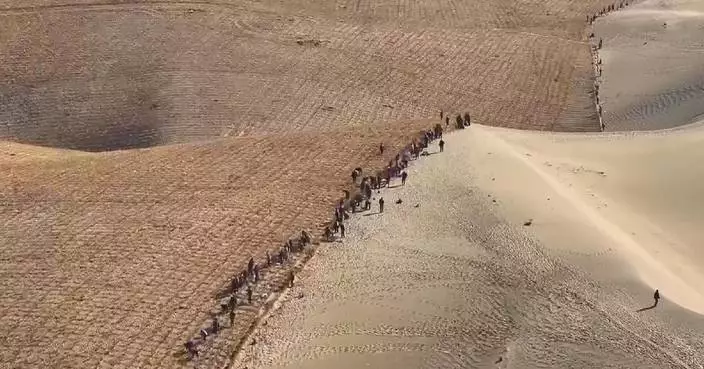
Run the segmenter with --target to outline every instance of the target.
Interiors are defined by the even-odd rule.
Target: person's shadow
[[[654,309],[657,306],[657,302],[655,302],[652,306],[641,308],[635,311],[638,312],[642,312],[648,310]]]

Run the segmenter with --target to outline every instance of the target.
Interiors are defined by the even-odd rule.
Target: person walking
[[[654,305],[652,306],[657,306],[658,303],[660,298],[659,290],[657,288],[654,293]]]
[[[254,262],[253,257],[251,257],[248,263],[247,274],[248,276],[252,275],[254,266]]]
[[[403,171],[401,174],[402,185],[405,185],[406,181],[408,175],[406,171]]]
[[[191,360],[199,356],[198,350],[196,345],[194,341],[193,340],[189,340],[184,344],[188,354],[188,358]]]
[[[288,282],[288,287],[291,288],[293,287],[295,276],[293,272],[294,271],[289,271]]]
[[[444,150],[444,146],[445,144],[444,140],[441,139],[439,142],[440,153],[441,152],[445,151]]]
[[[339,226],[341,238],[344,238],[345,236],[345,228],[344,223],[340,223]]]
[[[382,213],[383,213],[384,209],[384,200],[382,196],[379,200],[379,212]]]
[[[213,316],[211,325],[212,331],[215,334],[219,333],[220,327],[219,321],[217,316]]]

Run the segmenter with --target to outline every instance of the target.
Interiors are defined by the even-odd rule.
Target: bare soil
[[[315,229],[330,217],[333,203],[349,185],[349,174],[353,167],[380,168],[418,131],[439,122],[439,111],[472,113],[473,120],[491,125],[542,130],[586,131],[599,129],[589,91],[593,75],[584,31],[587,17],[607,1],[383,2],[264,1],[229,2],[0,1],[0,140],[0,197],[0,345],[0,363],[9,368],[173,368],[182,365],[181,345],[207,321],[216,294],[253,254],[259,259],[299,229]],[[380,141],[388,145],[384,158],[376,153]]]

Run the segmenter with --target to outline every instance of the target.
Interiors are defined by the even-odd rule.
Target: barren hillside
[[[313,1],[273,2],[112,2],[2,1],[0,9],[0,137],[34,144],[94,151],[141,147],[245,134],[280,133],[303,130],[319,131],[435,116],[440,108],[451,111],[470,109],[476,119],[488,124],[532,129],[597,130],[594,120],[558,125],[559,120],[571,106],[589,106],[588,91],[582,82],[591,77],[587,45],[583,41],[584,16],[595,4],[576,1],[422,2],[331,2]],[[589,117],[588,108],[580,118]]]
[[[0,1],[0,140],[0,216],[0,345],[0,366],[12,368],[173,368],[183,364],[182,343],[197,333],[214,307],[213,296],[254,255],[260,257],[302,227],[313,230],[330,216],[332,204],[348,185],[351,168],[380,168],[411,135],[436,123],[440,109],[453,113],[470,111],[474,120],[488,124],[533,129],[598,130],[589,91],[591,72],[589,50],[583,34],[586,16],[606,1],[492,1],[339,2],[271,1],[248,2],[4,1]],[[212,365],[227,362],[227,351],[214,356]],[[224,336],[236,343],[239,331],[227,331]],[[384,157],[376,153],[380,141],[388,145]],[[253,315],[242,312],[243,325]]]

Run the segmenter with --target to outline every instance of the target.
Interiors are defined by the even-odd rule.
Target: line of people
[[[590,15],[586,15],[587,23],[591,25],[597,18],[608,14],[609,12],[621,9],[629,5],[629,1],[620,1],[622,2],[612,4],[603,8],[595,14]]]
[[[471,117],[467,111],[462,115],[458,113],[455,117],[455,129],[463,129],[471,125]],[[440,110],[440,118],[442,122],[443,118],[447,127],[450,123],[450,115],[448,114],[446,115],[443,110]]]
[[[345,220],[349,219],[348,209],[351,213],[371,210],[373,198],[373,190],[379,190],[390,185],[391,181],[395,178],[401,178],[401,187],[405,185],[408,178],[407,168],[410,161],[429,154],[426,150],[429,144],[435,140],[439,140],[440,153],[444,151],[445,142],[442,138],[443,128],[441,124],[436,124],[433,128],[422,132],[417,139],[412,140],[395,158],[389,161],[384,170],[379,170],[373,175],[362,176],[363,172],[361,167],[355,168],[351,173],[352,183],[358,187],[358,192],[351,196],[350,191],[344,190],[345,197],[339,200],[334,209],[334,216],[329,226],[324,228],[323,239],[328,242],[334,241],[337,233],[343,239],[346,233]],[[464,117],[457,115],[457,128],[463,128],[470,125],[470,115],[466,112]],[[381,195],[377,200],[379,213],[383,213],[385,201]],[[379,146],[379,155],[384,155],[385,147],[382,142]],[[449,118],[441,111],[441,119],[446,118],[446,125],[449,125]]]
[[[304,251],[305,247],[312,242],[311,236],[307,231],[303,230],[298,237],[291,238],[272,255],[267,250],[266,255],[266,260],[262,264],[255,262],[254,257],[250,258],[246,269],[234,275],[227,291],[227,302],[221,302],[219,313],[213,315],[209,326],[200,330],[198,338],[189,339],[184,345],[189,359],[193,359],[199,356],[199,346],[205,343],[210,336],[218,334],[222,328],[220,321],[221,315],[227,314],[230,324],[230,328],[234,326],[236,310],[240,303],[238,299],[238,293],[243,290],[246,294],[247,303],[251,305],[253,301],[253,286],[261,280],[262,272],[267,269],[278,264],[282,265],[290,258],[292,253],[298,253]],[[293,287],[293,282],[295,277],[293,271],[289,271],[287,276],[286,283],[287,287]]]
[[[606,128],[606,125],[603,118],[603,113],[599,95],[599,83],[598,78],[601,77],[602,71],[602,61],[598,54],[598,50],[601,50],[603,46],[603,39],[601,38],[590,48],[592,55],[592,63],[594,70],[595,77],[594,86],[594,90],[595,106],[600,127],[602,131]],[[587,24],[592,25],[597,18],[605,15],[612,11],[621,9],[629,5],[629,1],[620,1],[622,2],[612,4],[603,8],[598,12],[592,15],[587,15]],[[592,31],[589,35],[590,41],[594,41],[595,37],[594,33]]]
[[[363,205],[362,210],[371,210],[372,191],[387,187],[393,178],[401,178],[401,185],[405,185],[408,177],[406,170],[410,161],[428,154],[426,150],[429,144],[439,138],[440,152],[444,151],[445,142],[442,140],[443,128],[441,124],[436,124],[432,129],[422,132],[419,138],[415,139],[390,161],[384,171],[379,171],[373,176],[369,175],[362,178],[359,184],[359,192],[351,199],[349,191],[345,191],[345,198],[340,199],[335,209],[334,219],[329,226],[325,227],[323,239],[329,241],[333,240],[335,234],[339,233],[341,237],[345,236],[345,227],[344,220],[349,218],[347,207],[354,213]],[[231,328],[234,324],[236,310],[239,305],[238,293],[245,289],[248,304],[252,305],[253,293],[252,286],[260,281],[262,271],[278,264],[284,264],[289,258],[291,253],[301,252],[312,240],[310,234],[304,230],[297,238],[288,240],[278,251],[272,255],[267,251],[265,264],[261,265],[251,257],[248,263],[247,268],[233,277],[228,291],[229,296],[226,302],[220,304],[220,313],[213,315],[209,326],[200,330],[199,337],[188,340],[184,345],[189,359],[193,359],[199,356],[199,346],[205,343],[210,335],[214,335],[221,331],[220,316],[227,313]],[[458,114],[456,118],[456,128],[462,129],[470,125],[470,115],[465,112],[464,117]],[[353,183],[357,186],[357,181],[362,175],[362,167],[354,168],[351,176]],[[295,276],[290,270],[286,282],[287,286],[292,288]],[[384,200],[382,196],[378,199],[379,213],[384,213]],[[445,118],[446,126],[449,125],[449,117],[440,112],[441,120]],[[382,142],[379,148],[379,154],[383,155],[385,148]]]

